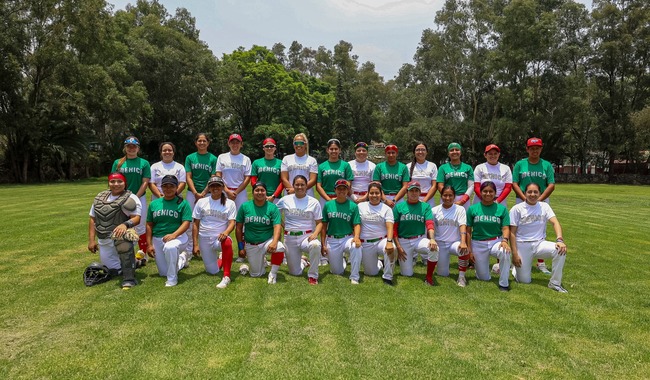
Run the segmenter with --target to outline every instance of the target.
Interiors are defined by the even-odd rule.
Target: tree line
[[[433,162],[443,162],[449,141],[462,143],[464,160],[474,164],[483,161],[482,148],[491,142],[501,146],[503,162],[512,163],[525,155],[525,140],[536,135],[545,141],[544,157],[557,165],[571,164],[583,170],[593,163],[607,171],[619,160],[637,163],[646,161],[650,143],[650,4],[643,0],[595,0],[591,10],[571,0],[448,0],[434,18],[431,29],[424,30],[412,64],[404,64],[395,78],[387,81],[376,72],[373,62],[359,62],[351,43],[342,40],[331,49],[321,46],[315,49],[300,44],[244,47],[218,58],[201,39],[193,16],[182,7],[172,14],[157,1],[140,0],[118,11],[104,0],[6,0],[0,3],[0,169],[7,180],[21,183],[107,174],[111,162],[122,155],[122,140],[131,133],[140,139],[144,157],[157,162],[159,142],[172,140],[178,147],[177,161],[194,150],[193,135],[205,131],[213,137],[212,152],[227,151],[226,138],[233,132],[244,136],[244,153],[254,158],[262,155],[259,145],[265,136],[275,137],[281,150],[289,153],[292,137],[301,131],[308,134],[313,155],[320,154],[328,138],[338,137],[346,148],[358,141],[383,141],[399,145],[401,158],[407,160],[415,140],[427,143]]]

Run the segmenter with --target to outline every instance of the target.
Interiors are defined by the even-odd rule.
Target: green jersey
[[[281,224],[281,214],[277,206],[271,202],[265,201],[264,206],[256,206],[253,200],[250,200],[241,205],[237,213],[236,222],[244,224],[244,240],[249,243],[256,244],[267,241],[273,237],[274,226]]]
[[[188,155],[185,161],[185,169],[187,174],[190,174],[195,188],[199,193],[204,190],[210,177],[216,172],[217,157],[211,153],[201,154],[195,152],[189,155]]]
[[[442,183],[446,186],[449,185],[454,189],[457,196],[465,194],[468,189],[468,180],[474,180],[474,173],[471,166],[462,162],[458,165],[453,165],[449,162],[440,166],[437,177],[437,182]]]
[[[152,232],[154,237],[162,237],[175,232],[181,225],[185,221],[192,222],[192,211],[190,206],[186,200],[182,200],[178,196],[171,200],[167,200],[163,198],[158,198],[152,201],[147,211],[147,217],[146,221],[154,223]]]
[[[138,191],[141,187],[143,178],[151,179],[151,173],[149,161],[139,157],[131,159],[127,159],[120,168],[119,171],[126,177],[127,187],[126,189],[137,195]],[[120,160],[118,158],[113,164],[111,172],[116,172],[118,171],[117,167]]]
[[[340,179],[345,179],[351,182],[354,178],[354,174],[348,162],[341,160],[335,162],[325,161],[319,165],[318,170],[317,182],[320,183],[323,188],[328,195],[335,195],[335,182]]]
[[[467,216],[467,226],[472,228],[472,240],[486,240],[501,236],[502,232],[502,227],[511,225],[508,212],[505,206],[495,202],[491,206],[486,206],[481,203],[477,203],[469,207],[466,214]]]
[[[347,199],[344,203],[339,203],[335,198],[325,203],[322,214],[322,222],[328,223],[326,234],[334,236],[345,236],[353,234],[354,225],[359,225],[361,222],[357,204]]]
[[[263,157],[252,162],[251,175],[257,177],[257,181],[262,182],[267,185],[267,196],[272,196],[280,184],[281,160],[276,158],[269,160]]]
[[[513,172],[513,182],[518,184],[522,191],[525,191],[526,186],[531,183],[535,183],[539,185],[540,189],[540,193],[543,193],[549,184],[555,183],[553,166],[548,161],[540,159],[538,163],[532,165],[527,158],[519,161],[515,164]]]
[[[379,181],[381,182],[384,193],[388,195],[395,195],[400,191],[403,186],[403,182],[407,182],[410,181],[410,175],[407,166],[401,162],[397,162],[395,165],[391,165],[386,162],[382,162],[376,165],[373,175],[373,181]]]
[[[433,224],[433,215],[430,204],[419,201],[417,203],[413,204],[406,202],[401,202],[395,205],[393,212],[395,224],[398,224],[398,228],[397,233],[400,238],[408,238],[422,235],[426,235],[426,221],[431,221]]]

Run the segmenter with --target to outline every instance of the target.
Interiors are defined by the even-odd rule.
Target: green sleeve
[[[372,176],[373,181],[380,181],[381,175],[381,167],[380,165],[376,165],[375,169],[373,173],[373,178]]]
[[[112,166],[111,173],[113,173],[117,171],[117,167],[119,160],[115,160]]]
[[[546,170],[547,180],[547,184],[554,184],[555,182],[554,175],[554,171],[552,165],[548,162],[546,162]]]
[[[473,211],[471,206],[466,212],[466,223],[467,227],[472,227],[473,225]]]
[[[360,225],[361,223],[359,210],[357,204],[354,204],[353,202],[353,215],[352,219],[353,225]]]
[[[185,163],[185,167],[186,173],[191,173],[192,168],[191,167],[191,155],[188,155],[186,158]]]
[[[345,167],[345,179],[348,181],[353,181],[354,177],[354,174],[352,170],[350,165],[346,162],[345,161],[346,166]]]
[[[327,211],[328,209],[329,201],[325,203],[322,209],[322,222],[324,223],[328,223]]]
[[[236,223],[244,223],[244,219],[245,219],[244,213],[245,205],[242,205],[237,212],[236,221]]]
[[[411,180],[409,171],[407,167],[403,164],[401,162],[402,174],[402,181],[404,182],[408,182]]]
[[[466,170],[468,174],[468,180],[474,180],[474,171],[472,167],[470,165],[466,164]]]
[[[322,174],[323,167],[322,167],[324,163],[323,163],[318,166],[317,177],[317,183],[322,183]]]
[[[432,210],[428,203],[424,203],[423,207],[425,208],[424,214],[425,220],[434,220]]]
[[[444,185],[445,174],[445,170],[444,165],[441,165],[438,171],[437,178],[436,176],[436,181],[439,183],[443,183]]]
[[[218,158],[210,153],[211,157],[210,163],[211,169],[211,176],[214,176],[216,173],[217,162]]]
[[[252,165],[251,172],[251,176],[257,176],[258,160],[255,160]]]
[[[510,226],[510,221],[509,214],[506,208],[499,204],[499,205],[503,207],[501,209],[503,217],[502,218],[502,222],[501,226]]]
[[[512,179],[513,183],[517,183],[518,184],[520,180],[521,165],[521,161],[518,161],[515,165],[513,169],[512,176],[513,176]]]
[[[192,221],[192,214],[191,209],[188,202],[185,200],[183,200],[180,205],[182,218],[181,216],[181,221]]]
[[[151,206],[154,204],[150,204],[147,210],[146,222],[153,222],[153,208]]]
[[[141,157],[142,171],[142,177],[150,179],[151,177],[151,172],[150,165],[148,161],[142,158]]]
[[[278,208],[275,204],[269,202],[268,205],[273,207],[270,207],[270,215],[273,225],[278,225],[282,223],[281,216],[281,214]]]

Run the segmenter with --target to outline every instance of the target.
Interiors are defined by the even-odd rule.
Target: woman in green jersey
[[[471,166],[461,161],[461,146],[457,143],[453,142],[448,145],[448,150],[449,162],[441,165],[437,175],[437,180],[438,192],[441,192],[445,185],[449,185],[454,188],[456,195],[455,204],[462,206],[467,210],[469,206],[469,200],[474,191],[473,182],[474,184],[474,173]]]
[[[316,189],[320,195],[320,203],[322,209],[326,202],[336,198],[335,187],[336,182],[340,179],[344,179],[350,181],[354,181],[354,175],[349,163],[340,159],[341,147],[341,142],[337,139],[330,139],[327,144],[328,160],[320,164],[318,169]]]

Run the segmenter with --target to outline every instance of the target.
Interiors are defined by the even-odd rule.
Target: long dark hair
[[[411,176],[412,178],[414,169],[417,163],[415,152],[418,146],[419,145],[423,145],[427,151],[428,154],[428,147],[425,143],[420,141],[416,141],[415,145],[413,147],[413,156],[411,164],[410,173],[410,178]]]

